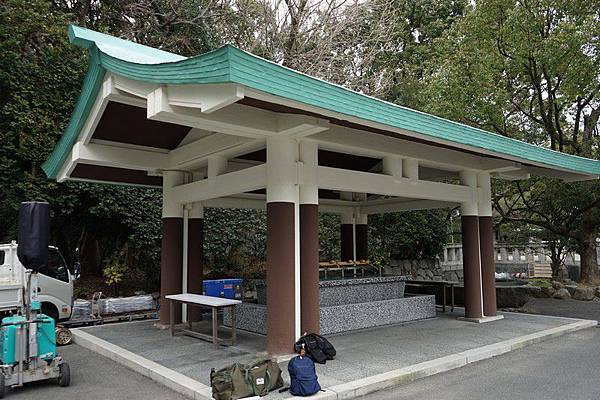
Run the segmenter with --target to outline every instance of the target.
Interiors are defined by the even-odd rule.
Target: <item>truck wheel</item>
[[[57,323],[59,318],[59,314],[57,309],[56,308],[53,304],[46,303],[42,303],[42,305],[41,310],[42,314],[46,315],[51,318],[54,319],[55,323]]]
[[[6,393],[5,377],[4,374],[0,372],[0,398],[4,398]]]
[[[67,362],[63,362],[59,367],[60,376],[59,377],[58,382],[61,387],[65,387],[69,386],[70,382],[70,368],[68,363]]]

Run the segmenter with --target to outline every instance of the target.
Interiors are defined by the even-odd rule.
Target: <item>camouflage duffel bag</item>
[[[260,359],[250,364],[246,365],[249,382],[253,389],[254,395],[261,396],[265,396],[271,391],[279,388],[283,386],[283,380],[281,374],[281,370],[275,361],[268,359]]]
[[[211,373],[211,385],[213,398],[217,400],[234,400],[255,395],[259,396],[263,396],[267,394],[272,390],[277,389],[283,386],[283,381],[280,368],[276,362],[269,359],[260,359],[245,365],[236,363]]]
[[[252,396],[255,393],[247,378],[247,371],[244,365],[237,363],[233,364],[211,373],[211,385],[213,398],[217,400],[235,400],[240,398]]]

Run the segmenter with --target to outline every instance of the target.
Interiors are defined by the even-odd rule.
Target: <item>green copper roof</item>
[[[376,99],[306,75],[253,55],[229,45],[195,57],[187,58],[74,26],[69,29],[70,41],[90,49],[90,68],[70,124],[43,168],[49,177],[55,178],[76,139],[94,101],[106,71],[137,80],[163,84],[235,83],[290,100],[342,114],[414,132],[429,137],[434,141],[441,140],[494,152],[499,156],[503,155],[545,165],[550,168],[566,169],[578,173],[593,175],[600,175],[600,161],[565,154],[472,127]]]
[[[105,34],[73,25],[70,25],[68,31],[69,38],[72,43],[88,49],[95,46],[102,52],[122,60],[135,63],[154,64],[184,60],[186,57],[121,39]]]

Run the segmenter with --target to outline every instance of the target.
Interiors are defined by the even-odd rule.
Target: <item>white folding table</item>
[[[169,301],[170,311],[170,332],[173,337],[175,333],[174,313],[175,303],[180,303],[198,307],[207,307],[212,309],[212,336],[191,330],[191,323],[189,323],[189,329],[178,329],[183,333],[201,339],[210,341],[217,346],[221,342],[226,342],[226,340],[218,338],[218,322],[217,315],[219,309],[229,307],[231,308],[232,335],[230,340],[232,345],[236,345],[236,321],[235,306],[242,301],[195,294],[177,294],[164,296]]]

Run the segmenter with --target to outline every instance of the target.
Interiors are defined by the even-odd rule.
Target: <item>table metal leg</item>
[[[218,328],[217,311],[217,307],[212,307],[212,323],[213,339],[213,343],[214,345],[218,345]]]
[[[232,306],[231,307],[231,311],[232,331],[232,346],[235,346],[236,344],[236,306],[234,305]]]
[[[170,332],[171,336],[174,336],[174,316],[175,310],[174,303],[176,303],[172,300],[169,300],[170,318]]]

